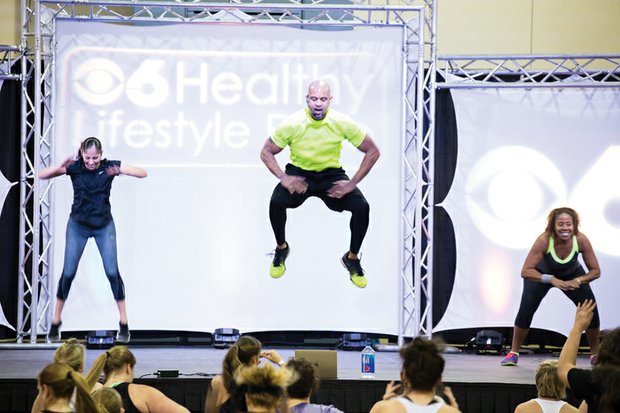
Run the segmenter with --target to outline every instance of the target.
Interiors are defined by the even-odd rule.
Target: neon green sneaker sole
[[[365,276],[353,275],[350,277],[351,282],[356,286],[360,288],[365,288],[367,285],[367,280]]]
[[[273,278],[279,278],[284,275],[284,274],[286,270],[286,266],[283,264],[279,266],[274,266],[273,263],[270,267],[270,276]]]
[[[509,352],[505,358],[501,361],[500,365],[503,366],[516,366],[518,362],[519,356],[519,354],[513,352]]]

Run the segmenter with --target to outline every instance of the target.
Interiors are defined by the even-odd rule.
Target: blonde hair
[[[540,363],[536,371],[535,379],[538,396],[556,399],[558,400],[566,397],[566,386],[562,383],[558,377],[557,372],[559,361],[557,360],[546,360]]]
[[[67,364],[74,370],[82,374],[84,368],[85,350],[85,346],[76,339],[75,338],[71,338],[57,348],[54,354],[54,362]],[[86,381],[88,388],[92,389],[97,382],[100,376],[100,371],[98,372],[91,367],[90,371],[84,377]]]
[[[75,371],[82,373],[84,366],[85,348],[76,338],[71,338],[58,347],[54,353],[53,361],[57,363],[64,363],[70,366]]]
[[[115,346],[98,356],[95,360],[88,374],[87,379],[92,378],[97,378],[101,375],[102,371],[107,379],[113,372],[121,370],[126,365],[135,366],[136,362],[136,359],[132,352],[125,346]]]
[[[285,396],[287,386],[291,382],[292,374],[288,369],[277,369],[268,364],[263,367],[255,366],[239,368],[235,375],[235,381],[241,392],[245,394],[246,401],[257,407],[272,409],[275,411],[281,399]]]
[[[62,363],[52,363],[45,367],[39,374],[38,381],[41,386],[45,385],[51,392],[55,399],[59,399],[70,400],[75,389],[76,395],[76,411],[83,413],[98,413],[97,407],[90,395],[89,389],[84,379],[80,373],[74,371],[69,365]]]
[[[123,408],[123,404],[122,399],[119,393],[114,389],[110,387],[101,387],[92,394],[92,397],[97,407],[101,413],[121,413]]]

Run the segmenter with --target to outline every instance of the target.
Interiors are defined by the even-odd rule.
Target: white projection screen
[[[401,306],[399,293],[401,136],[402,32],[400,28],[378,28],[344,31],[321,31],[259,25],[211,25],[207,24],[131,26],[58,20],[57,25],[54,164],[76,153],[80,141],[90,135],[102,138],[105,157],[144,167],[150,175],[144,180],[121,176],[114,181],[111,199],[117,230],[120,270],[126,286],[129,320],[133,330],[176,330],[210,332],[219,327],[238,327],[242,332],[282,330],[330,331],[358,331],[397,334]],[[371,224],[361,252],[370,284],[363,290],[352,285],[339,261],[349,245],[349,213],[334,213],[313,197],[301,207],[288,213],[287,237],[292,249],[283,278],[271,280],[268,271],[275,242],[268,218],[268,203],[276,181],[259,159],[260,149],[275,125],[288,114],[304,107],[307,83],[314,78],[325,78],[332,86],[333,108],[353,116],[370,133],[383,155],[360,186],[371,206]],[[119,318],[94,240],[89,240],[63,314],[63,327],[69,331],[115,328]],[[70,178],[56,177],[53,200],[54,287],[61,273],[64,250],[64,234],[72,200]],[[362,153],[344,142],[343,166],[351,177],[361,162]],[[288,160],[287,149],[277,157],[282,168]]]
[[[617,296],[620,272],[620,186],[617,182],[620,170],[620,91],[612,89],[451,89],[456,113],[458,136],[458,156],[454,182],[442,205],[451,217],[455,230],[457,257],[455,284],[446,312],[434,331],[489,326],[513,326],[522,290],[521,266],[536,237],[544,231],[548,212],[554,207],[569,206],[577,209],[581,218],[580,230],[590,238],[601,267],[602,277],[591,284],[599,306],[602,329],[620,326],[620,306]],[[558,289],[552,289],[535,315],[532,327],[567,334],[574,320],[575,306]]]

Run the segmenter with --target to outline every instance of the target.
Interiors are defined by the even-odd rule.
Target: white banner
[[[537,236],[544,232],[548,212],[554,207],[569,206],[577,210],[581,218],[580,230],[590,238],[601,267],[602,277],[591,284],[598,303],[603,328],[620,326],[620,305],[617,298],[618,275],[620,271],[620,187],[611,177],[620,177],[620,91],[605,89],[526,90],[472,89],[468,90],[452,90],[458,127],[458,158],[454,182],[443,205],[454,223],[457,249],[457,263],[455,285],[447,311],[435,330],[492,326],[513,326],[522,290],[521,267]],[[567,334],[573,324],[575,307],[558,289],[552,289],[535,315],[532,326]]]
[[[402,40],[401,29],[387,28],[331,32],[251,25],[181,25],[132,27],[112,24],[58,21],[54,163],[76,153],[80,141],[90,135],[102,138],[105,157],[145,167],[150,175],[144,180],[122,177],[114,181],[111,199],[117,230],[120,270],[126,285],[128,313],[132,329],[211,331],[218,327],[236,327],[243,331],[290,330],[336,330],[397,333],[399,312],[400,192]],[[339,260],[349,246],[349,214],[331,212],[314,197],[288,215],[287,237],[292,249],[285,276],[277,280],[269,278],[270,252],[276,245],[268,219],[268,201],[277,182],[260,161],[259,151],[272,130],[286,115],[303,107],[308,82],[321,77],[332,85],[332,107],[357,119],[376,141],[383,156],[360,186],[371,206],[371,223],[362,251],[369,284],[363,291],[352,285]],[[95,243],[89,241],[63,315],[63,326],[66,330],[115,328],[119,319]],[[54,276],[60,277],[64,247],[64,232],[72,198],[70,178],[56,179],[54,197]],[[342,163],[351,177],[357,169],[363,154],[345,143]],[[289,160],[287,150],[277,157],[282,167]]]

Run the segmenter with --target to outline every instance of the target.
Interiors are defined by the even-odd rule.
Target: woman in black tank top
[[[523,288],[520,307],[515,320],[511,350],[501,362],[501,366],[513,366],[517,364],[519,356],[519,350],[528,333],[534,315],[543,299],[551,288],[558,288],[576,305],[587,300],[596,301],[589,284],[600,277],[600,268],[596,256],[588,238],[579,231],[579,217],[576,211],[570,208],[563,207],[554,209],[548,214],[546,231],[538,237],[528,254],[522,268]],[[593,355],[597,354],[599,347],[599,330],[600,322],[597,309],[586,333]],[[581,253],[587,272],[578,260]]]
[[[104,386],[114,388],[122,396],[125,413],[189,413],[189,410],[168,397],[156,388],[145,385],[132,383],[134,378],[134,367],[136,363],[136,359],[132,352],[124,346],[115,346],[98,357],[93,364],[92,371],[104,372],[105,380]]]

